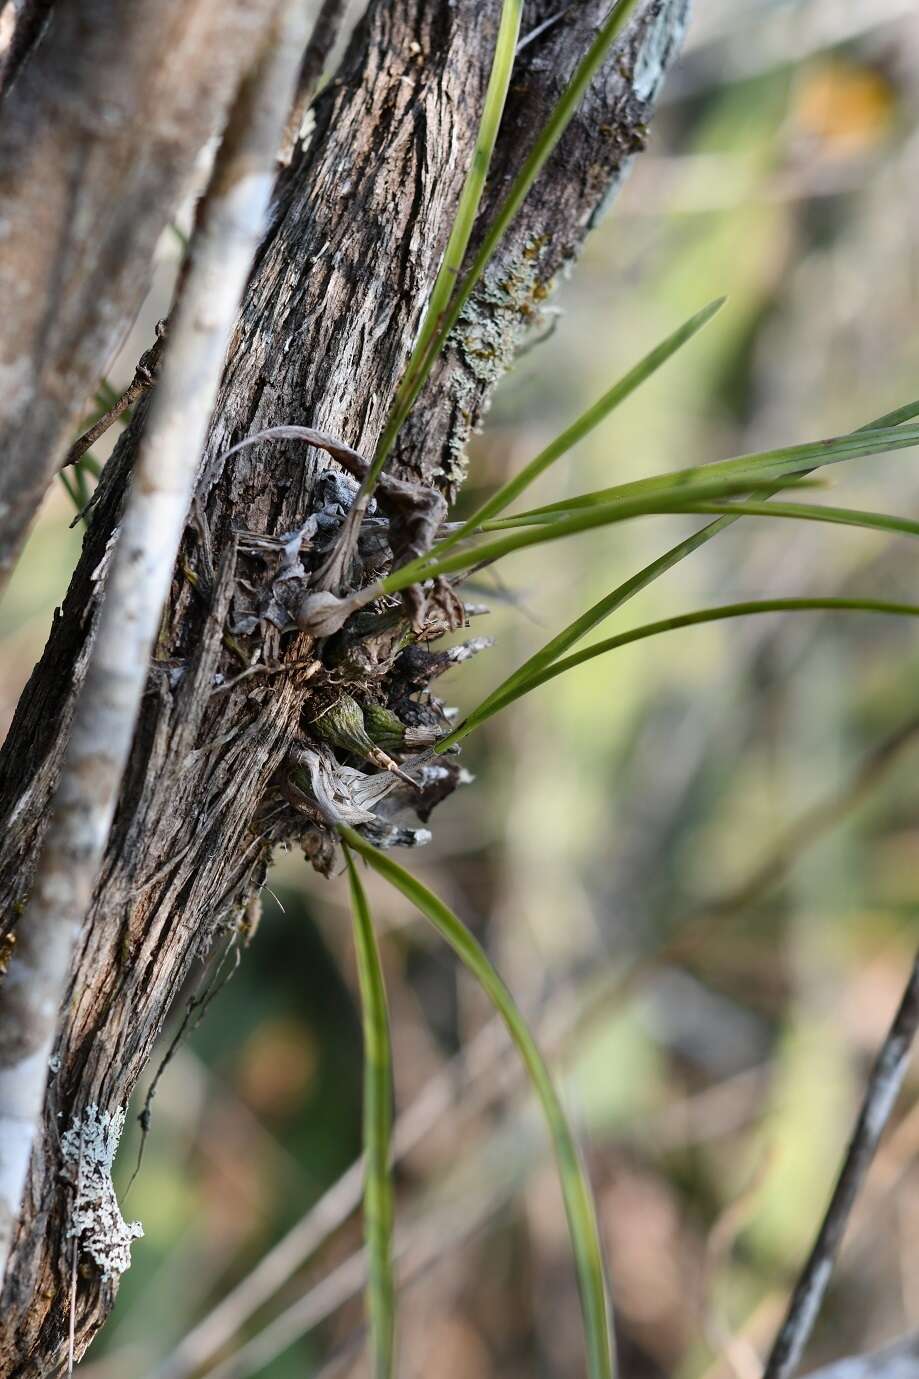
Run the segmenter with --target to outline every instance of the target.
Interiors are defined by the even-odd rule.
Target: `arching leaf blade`
[[[741,479],[746,475],[761,480],[771,478],[774,482],[786,475],[799,474],[829,465],[872,454],[889,453],[919,445],[919,425],[864,429],[838,437],[734,457],[704,465],[657,475],[566,499],[518,514],[506,523],[622,501],[653,493],[674,495],[694,483],[718,477]]]
[[[723,297],[712,302],[696,313],[650,351],[534,458],[481,505],[479,509],[458,528],[433,548],[432,554],[441,555],[482,528],[484,524],[508,507],[542,474],[557,460],[566,454],[603,421],[712,319],[727,299]]]
[[[705,609],[644,625],[604,640],[545,666],[515,686],[489,706],[487,712],[481,706],[475,710],[450,734],[437,745],[439,752],[465,737],[476,727],[519,698],[569,670],[617,649],[667,632],[732,618],[769,613],[808,611],[848,611],[903,616],[919,616],[919,606],[878,600],[835,598],[795,598],[751,601]]]
[[[357,852],[429,920],[484,989],[503,1020],[523,1060],[544,1113],[553,1144],[575,1258],[587,1339],[589,1373],[592,1379],[612,1379],[615,1372],[610,1313],[598,1226],[591,1192],[577,1146],[549,1072],[536,1043],[508,988],[473,935],[444,903],[411,874],[348,827],[339,824],[339,830],[350,848]]]
[[[919,521],[890,514],[825,505],[746,501],[725,503],[705,502],[691,504],[687,510],[703,514],[724,514],[800,520],[876,530],[894,535],[901,534],[919,537]]]
[[[693,503],[750,492],[759,488],[774,490],[774,481],[759,483],[754,479],[716,476],[702,479],[673,492],[640,494],[626,500],[600,505],[592,505],[559,514],[557,520],[516,528],[497,534],[473,546],[441,556],[428,555],[420,561],[402,566],[383,579],[377,587],[381,595],[392,594],[429,578],[464,571],[490,563],[533,545],[550,543],[582,532],[616,524],[644,516],[682,513]]]
[[[349,881],[361,1001],[364,1048],[363,1130],[364,1148],[364,1218],[369,1267],[367,1298],[375,1379],[393,1379],[395,1351],[395,1288],[393,1262],[393,1194],[390,1159],[393,1081],[391,1047],[385,986],[377,941],[366,896],[347,844],[343,846]]]

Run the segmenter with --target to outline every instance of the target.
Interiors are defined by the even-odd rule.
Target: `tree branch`
[[[818,1315],[854,1202],[863,1184],[900,1089],[919,1023],[919,956],[918,952],[901,1003],[870,1075],[860,1114],[828,1207],[809,1256],[794,1289],[785,1318],[766,1363],[763,1379],[789,1379],[795,1372]]]
[[[144,299],[156,241],[187,189],[197,154],[222,123],[242,72],[248,65],[275,0],[160,0],[151,6],[127,0],[55,0],[45,32],[48,5],[26,5],[20,22],[35,46],[4,97],[0,125],[0,202],[3,206],[4,232],[0,277],[2,311],[0,417],[0,595],[86,401]]]

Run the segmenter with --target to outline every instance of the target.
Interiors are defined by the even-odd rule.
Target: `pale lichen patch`
[[[76,1116],[61,1137],[61,1148],[65,1171],[73,1184],[74,1198],[69,1217],[67,1235],[77,1238],[81,1250],[93,1260],[105,1280],[118,1277],[131,1266],[130,1246],[133,1240],[143,1236],[141,1222],[125,1222],[119,1207],[112,1180],[112,1167],[125,1120],[125,1111],[118,1106],[112,1112],[100,1111],[97,1105],[89,1104],[81,1115]]]
[[[510,262],[486,269],[481,282],[463,309],[448,342],[459,354],[460,367],[453,371],[450,384],[454,409],[454,421],[448,441],[448,476],[453,482],[461,477],[466,443],[488,406],[495,386],[512,365],[527,333],[543,324],[542,304],[552,288],[542,280],[538,267],[546,244],[535,238]]]

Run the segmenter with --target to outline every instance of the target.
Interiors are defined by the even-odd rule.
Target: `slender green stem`
[[[410,410],[429,373],[434,356],[429,356],[429,349],[441,323],[461,270],[479,206],[503,113],[513,66],[524,0],[504,0],[493,61],[471,165],[462,192],[441,267],[433,289],[424,319],[365,482],[366,492],[371,492]]]
[[[433,548],[431,554],[439,556],[483,527],[488,521],[506,508],[554,462],[569,451],[607,417],[707,323],[720,309],[726,299],[722,297],[708,304],[648,353],[570,426],[554,439],[550,444],[485,502],[467,521]]]
[[[532,1035],[511,994],[480,945],[456,915],[422,883],[348,827],[338,826],[349,847],[362,855],[375,870],[396,888],[430,921],[485,990],[517,1046],[540,1101],[553,1142],[577,1270],[587,1341],[590,1379],[612,1379],[614,1372],[610,1310],[598,1227],[591,1191],[571,1129],[545,1062]]]
[[[437,751],[441,752],[462,739],[476,727],[519,698],[567,671],[606,653],[666,632],[710,622],[763,613],[809,611],[851,611],[903,616],[919,616],[919,605],[895,603],[877,600],[828,598],[794,598],[744,602],[702,610],[647,624],[604,640],[544,667],[521,682],[516,683],[503,694],[497,693],[471,713],[463,722],[438,744]]]
[[[449,303],[439,313],[437,327],[430,337],[423,355],[413,352],[412,381],[394,407],[393,414],[385,429],[365,486],[368,492],[392,448],[399,430],[426,380],[437,357],[498,245],[570,122],[588,86],[634,10],[639,0],[617,0],[539,134],[533,148],[515,178],[508,194],[486,232],[473,262]]]
[[[395,1336],[395,1290],[392,1257],[393,1219],[393,1195],[390,1165],[390,1144],[392,1109],[392,1059],[385,988],[379,951],[366,897],[348,846],[343,844],[352,904],[354,936],[361,998],[364,1045],[363,1129],[365,1166],[364,1197],[364,1220],[369,1263],[368,1304],[375,1379],[390,1379],[394,1372]]]

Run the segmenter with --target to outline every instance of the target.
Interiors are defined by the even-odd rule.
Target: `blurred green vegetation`
[[[618,979],[728,897],[807,811],[845,789],[867,756],[914,715],[919,656],[914,627],[878,619],[803,614],[691,629],[620,652],[553,682],[470,737],[463,759],[477,778],[434,814],[434,844],[408,862],[476,931],[556,1052],[598,1193],[627,1378],[753,1376],[825,1204],[868,1066],[900,994],[919,927],[919,731],[844,818],[695,948],[651,960],[628,990]],[[700,0],[697,26],[630,180],[558,295],[552,333],[508,377],[475,448],[462,512],[469,512],[679,321],[722,292],[730,299],[718,319],[532,491],[533,504],[721,456],[842,432],[919,393],[919,38],[914,18],[879,13],[837,45],[807,47],[804,15],[840,16],[850,8],[827,0],[725,6]],[[360,1031],[345,878],[325,884],[293,853],[277,860],[261,926],[239,967],[167,1069],[158,1089],[142,1169],[125,1208],[146,1225],[112,1320],[80,1370],[95,1377],[146,1373],[351,1163],[360,1149]],[[478,1233],[455,1246],[445,1230],[437,1262],[403,1293],[401,1374],[483,1379],[579,1373],[583,1342],[561,1206],[542,1134],[496,1053],[399,1168],[397,1213],[414,1223],[436,1202],[487,1203]],[[915,559],[908,542],[872,533],[743,519],[627,606],[601,635],[713,602],[810,594],[915,598]],[[919,1315],[919,1083],[913,1075],[856,1217],[809,1360],[880,1344]],[[688,519],[660,516],[520,556],[479,578],[497,646],[445,679],[448,701],[468,708],[577,613],[691,529]],[[481,999],[404,902],[367,875],[391,996],[398,1110],[406,1107],[491,1018]],[[8,721],[65,587],[79,545],[64,492],[52,493],[0,615],[0,710]],[[859,460],[832,473],[833,502],[917,515],[918,455]],[[254,1373],[277,1379],[316,1373],[361,1321],[358,1298]],[[353,1218],[260,1316],[268,1319],[360,1245],[360,1222]],[[134,335],[111,372],[123,384],[145,343]],[[345,1350],[337,1373],[366,1374],[361,1355]],[[132,1133],[119,1160],[126,1183],[138,1148]],[[162,311],[154,298],[137,333]],[[560,1052],[557,1026],[574,1023]]]

